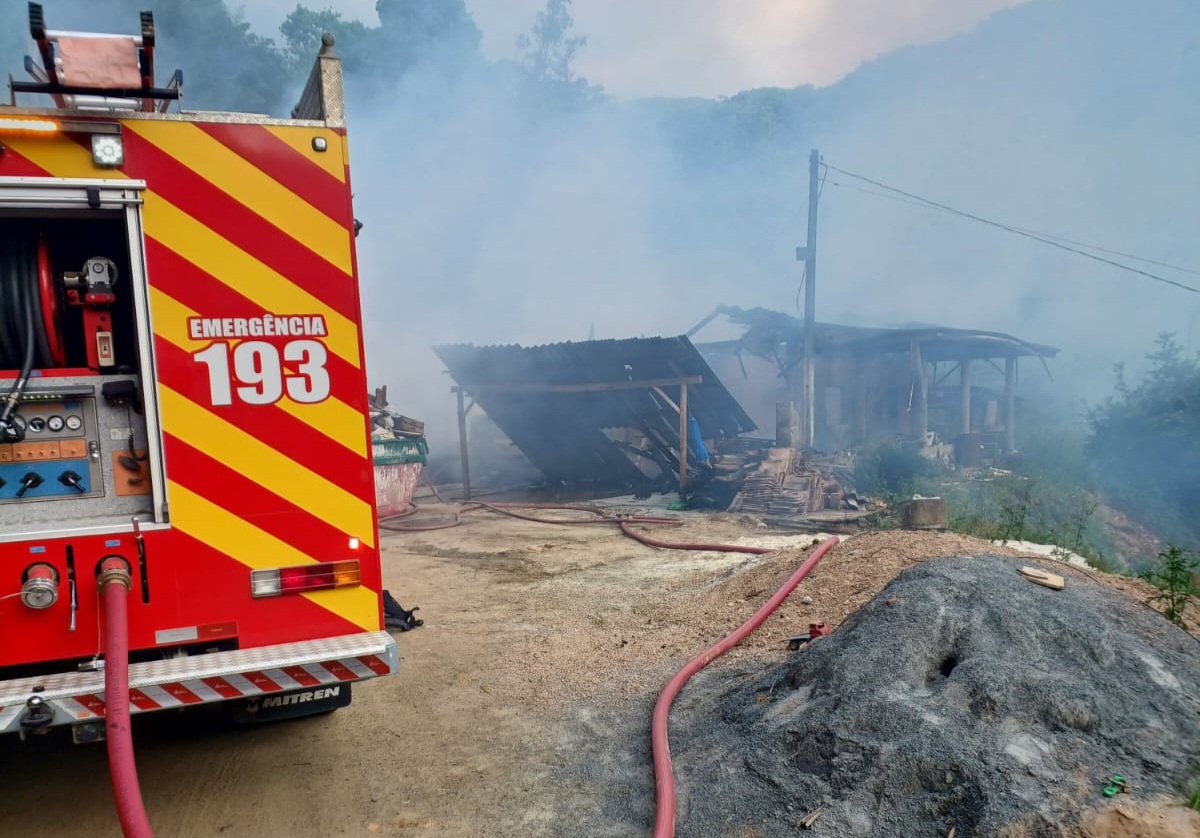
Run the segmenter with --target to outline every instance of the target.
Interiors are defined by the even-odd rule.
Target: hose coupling
[[[131,567],[128,561],[120,556],[107,556],[100,561],[97,575],[98,585],[102,590],[112,583],[118,583],[124,586],[127,591],[132,590],[132,582]]]

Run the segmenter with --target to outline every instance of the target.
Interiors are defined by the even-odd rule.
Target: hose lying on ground
[[[656,813],[653,838],[673,838],[675,831],[675,788],[669,746],[667,727],[671,705],[685,684],[699,671],[732,648],[761,625],[785,600],[792,591],[839,541],[838,537],[831,537],[821,543],[765,604],[748,620],[718,643],[700,653],[670,679],[656,702],[652,718],[652,746],[656,788]]]
[[[600,524],[617,525],[623,534],[645,545],[658,548],[697,551],[732,552],[758,555],[774,552],[771,548],[735,545],[692,543],[675,543],[660,541],[633,530],[630,524],[662,525],[678,525],[683,522],[677,518],[643,515],[614,516],[597,507],[559,504],[499,504],[476,502],[464,506],[454,513],[454,521],[439,524],[404,526],[391,525],[388,521],[410,516],[417,510],[415,504],[400,514],[380,521],[380,529],[402,533],[427,532],[452,528],[462,525],[462,514],[475,511],[487,511],[531,522],[556,525],[591,525]],[[559,510],[588,513],[598,517],[590,519],[562,520],[535,516],[516,511],[520,509]]]

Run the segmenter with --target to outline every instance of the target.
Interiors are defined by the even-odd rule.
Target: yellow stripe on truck
[[[363,458],[368,455],[363,414],[332,396],[322,402],[311,404],[300,404],[286,397],[277,402],[276,406]],[[156,335],[189,353],[205,348],[211,341],[191,341],[188,337],[188,318],[200,315],[153,285],[149,291]],[[236,345],[237,340],[230,340],[230,345]]]
[[[300,464],[263,442],[163,384],[158,383],[164,430],[220,462],[234,465],[245,477],[302,509],[311,509],[331,526],[351,536],[359,537],[365,545],[374,546],[374,521],[371,505]]]
[[[16,135],[4,135],[3,144],[10,147],[19,154],[56,177],[67,177],[114,180],[129,179],[121,172],[114,169],[97,169],[92,160],[90,151],[74,142],[66,141],[57,135],[51,135],[45,138],[33,138]]]
[[[126,120],[123,127],[142,137],[228,195],[295,239],[319,254],[348,275],[352,273],[349,232],[344,226],[335,221],[195,125],[147,120]]]
[[[330,332],[324,341],[330,350],[355,368],[360,368],[358,327],[353,321],[334,311],[315,297],[191,217],[184,211],[148,189],[141,192],[144,202],[142,222],[146,234],[268,312],[324,316]],[[6,135],[4,142],[22,156],[57,177],[95,178],[97,173],[88,151],[76,143]],[[103,177],[110,180],[129,179],[118,170],[104,170]]]
[[[345,167],[343,154],[339,150],[346,145],[344,138],[335,131],[329,129],[289,126],[264,126],[269,132],[341,182],[345,183]],[[324,152],[315,152],[312,146],[312,139],[319,136],[326,139],[328,151]]]
[[[174,481],[167,480],[174,527],[253,569],[265,569],[316,563],[315,559]],[[378,593],[364,586],[303,593],[307,599],[366,631],[379,630]]]
[[[330,308],[320,300],[156,194],[146,190],[144,197],[143,224],[146,234],[265,311],[324,316],[330,334],[323,340],[329,350],[356,368],[360,367],[358,329],[354,322]]]

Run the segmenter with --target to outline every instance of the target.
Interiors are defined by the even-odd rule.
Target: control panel
[[[96,375],[52,379],[54,383],[33,379],[22,395],[15,412],[15,424],[24,432],[21,440],[0,445],[0,534],[98,524],[111,517],[126,518],[151,512],[152,486],[147,454],[148,441],[136,376]]]
[[[16,413],[16,424],[25,430],[25,441],[0,445],[0,503],[28,502],[67,497],[94,497],[103,493],[99,441],[94,388],[85,386],[33,390],[24,395]]]

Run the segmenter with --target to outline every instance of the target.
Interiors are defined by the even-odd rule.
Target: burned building
[[[453,345],[433,347],[456,383],[464,495],[469,497],[471,482],[467,417],[476,405],[551,483],[609,489],[680,488],[707,470],[708,445],[755,430],[755,425],[686,336],[557,343],[533,347]]]
[[[956,459],[966,466],[981,457],[1015,451],[1021,359],[1037,359],[1040,369],[1059,351],[1053,347],[1031,343],[1004,333],[926,325],[878,329],[817,322],[814,333],[815,385],[813,447],[831,452],[874,440],[909,440],[920,445],[957,442]],[[799,403],[802,396],[803,321],[778,311],[720,306],[688,332],[707,361],[750,414],[761,424],[775,423],[779,403]],[[733,338],[704,340],[703,333],[716,331],[720,322],[737,335]]]

